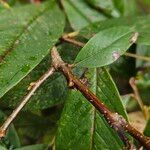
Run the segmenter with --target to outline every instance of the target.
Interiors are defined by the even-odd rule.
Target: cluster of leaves
[[[52,0],[36,5],[34,4],[26,4],[22,1],[8,0],[8,4],[0,0],[0,100],[1,109],[0,118],[1,124],[7,116],[21,101],[28,88],[29,84],[37,80],[51,65],[50,49],[57,43],[61,57],[68,63],[76,63],[77,66],[73,72],[80,77],[86,68],[89,68],[85,75],[88,80],[91,90],[113,111],[117,112],[123,116],[128,120],[126,111],[124,108],[121,97],[115,84],[109,72],[111,72],[115,81],[120,81],[122,85],[117,84],[121,94],[127,94],[131,92],[127,83],[130,77],[137,74],[137,82],[144,104],[149,105],[150,71],[148,68],[149,64],[137,59],[137,60],[132,59],[122,56],[127,51],[143,55],[150,56],[149,50],[150,46],[150,17],[146,16],[149,2],[148,0],[139,1],[133,0],[63,0],[59,2]],[[35,93],[28,104],[9,129],[6,137],[1,141],[0,149],[31,150],[45,150],[53,146],[57,149],[112,149],[110,150],[122,149],[123,143],[115,132],[109,126],[101,114],[97,112],[93,106],[87,102],[80,92],[73,90],[68,90],[65,79],[61,74],[56,73],[46,81]],[[79,32],[77,39],[85,43],[83,48],[67,43],[61,43],[60,37],[65,33],[75,31]],[[150,123],[149,122],[143,134],[149,135]],[[24,146],[24,145],[36,144],[31,146]],[[142,68],[139,74],[137,70]]]

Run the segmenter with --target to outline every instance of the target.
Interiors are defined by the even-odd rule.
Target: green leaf
[[[56,42],[61,35],[63,31],[64,25],[64,18],[63,13],[59,10],[54,1],[49,2],[44,5],[34,6],[35,5],[30,5],[23,7],[19,7],[9,10],[0,12],[0,53],[1,57],[0,64],[0,98],[9,90],[14,86],[34,68],[45,56]]]
[[[36,111],[42,109],[43,109],[57,105],[63,103],[66,98],[68,91],[68,89],[66,85],[66,81],[62,74],[58,74],[60,73],[55,73],[54,75],[49,78],[39,87],[35,93],[31,98],[29,103],[26,105],[24,110],[27,109],[31,111]],[[30,83],[34,82],[38,79],[39,79],[41,75],[45,73],[49,68],[51,63],[51,56],[49,55],[44,58],[40,64],[36,67],[20,82],[1,98],[0,104],[2,107],[2,105],[6,107],[15,108],[21,101],[26,93]],[[76,47],[72,47],[72,44],[66,43],[60,45],[58,48],[60,54],[64,61],[65,61],[71,64],[74,60],[80,49]]]
[[[113,0],[114,4],[116,7],[120,12],[123,16],[131,16],[129,17],[133,16],[136,16],[137,14],[137,4],[136,0]]]
[[[140,17],[122,18],[111,19],[94,23],[84,28],[80,31],[80,35],[88,39],[92,37],[97,33],[100,31],[114,27],[126,26],[130,26],[131,28],[135,28],[135,31],[138,32],[138,36],[139,35],[136,43],[138,43],[144,45],[150,45],[150,40],[149,42],[150,34],[150,17],[148,16],[144,16],[146,17]]]
[[[55,107],[47,109],[46,111],[43,111],[43,113],[39,112],[38,114],[37,110],[35,113],[30,113],[32,112],[26,111],[20,112],[19,116],[16,119],[14,123],[14,124],[17,128],[20,139],[24,139],[26,140],[22,140],[22,144],[25,145],[31,142],[32,140],[32,143],[37,143],[37,140],[38,142],[40,138],[40,143],[50,143],[53,139],[55,135],[57,128],[57,122],[60,117],[61,107],[59,106],[55,106]],[[46,115],[48,109],[49,113],[47,114]],[[46,137],[48,138],[45,138]]]
[[[95,10],[89,7],[84,0],[75,0],[77,1],[71,0],[62,0],[62,3],[68,18],[71,25],[73,29],[78,30],[82,28],[95,21],[97,21],[102,20],[106,18],[104,15],[99,13]]]
[[[19,148],[13,150],[46,150],[47,146],[48,145],[40,144],[35,144],[37,145],[26,146]]]
[[[7,148],[16,148],[20,147],[21,143],[20,145],[20,141],[18,135],[16,131],[16,129],[15,129],[13,124],[12,123],[8,129],[6,136],[3,140],[2,138],[1,144],[5,145]],[[6,118],[6,116],[1,110],[0,112],[0,123],[3,123]]]
[[[56,140],[55,143],[56,149],[73,149],[71,150],[80,149],[84,149],[88,150],[93,149],[112,149],[110,150],[122,149],[123,145],[123,144],[114,130],[110,128],[110,127],[107,123],[102,115],[98,112],[95,109],[83,96],[80,92],[75,90],[71,90],[65,105],[63,111],[59,125],[58,132],[56,136]],[[97,68],[99,69],[91,70],[89,75],[88,73],[88,77],[90,77],[90,85],[92,85],[91,89],[110,109],[115,111],[119,113],[125,117],[126,119],[126,113],[121,102],[120,96],[112,79],[108,72],[103,68],[104,69]]]
[[[133,35],[133,29],[129,27],[123,27],[119,26],[121,27],[116,27],[110,28],[106,30],[101,31],[94,36],[94,37],[90,39],[87,43],[81,50],[77,56],[75,63],[77,63],[78,66],[84,67],[88,67],[90,68],[95,67],[99,67],[107,65],[117,60],[121,55],[125,53],[128,48],[132,45],[132,43],[131,39]]]
[[[105,16],[114,17],[119,17],[120,15],[119,11],[115,8],[114,3],[113,4],[112,0],[85,0],[91,5],[103,13],[107,15]]]

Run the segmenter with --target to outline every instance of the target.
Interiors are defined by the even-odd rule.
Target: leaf
[[[6,146],[8,148],[16,148],[20,147],[21,143],[20,145],[20,141],[18,135],[16,131],[16,129],[15,129],[13,124],[11,124],[10,127],[9,127],[5,138],[0,141],[1,143],[2,144]],[[4,122],[5,118],[6,120],[6,116],[1,110],[0,112],[0,121],[1,123]]]
[[[30,101],[25,107],[26,110],[35,111],[55,106],[55,105],[62,104],[66,98],[68,91],[68,89],[66,85],[66,81],[64,77],[59,73],[55,73],[54,75],[49,78],[39,87],[35,93],[30,99]],[[20,82],[15,86],[7,93],[3,96],[0,102],[1,107],[3,105],[6,107],[15,108],[21,101],[26,93],[30,83],[34,82],[38,79],[39,79],[41,75],[45,73],[49,68],[51,63],[51,56],[49,55],[44,58],[40,64],[36,67]],[[80,49],[76,47],[72,47],[72,44],[66,43],[59,45],[58,48],[59,52],[62,58],[67,62],[71,64],[74,60]]]
[[[13,150],[46,150],[47,146],[48,145],[40,144],[35,144],[37,145],[26,146],[19,148]]]
[[[119,17],[120,15],[119,11],[115,8],[114,3],[113,4],[112,0],[85,0],[91,5],[96,9],[97,9],[103,13],[107,15],[105,16],[114,17]]]
[[[14,86],[34,68],[45,56],[56,42],[61,35],[63,31],[64,25],[64,18],[63,13],[59,10],[54,1],[49,2],[44,5],[34,6],[35,5],[30,5],[23,7],[19,7],[9,10],[0,12],[0,52],[1,58],[0,63],[1,61],[0,68],[0,98],[9,90]]]
[[[40,138],[40,143],[46,143],[46,142],[50,143],[50,141],[52,141],[55,135],[57,127],[57,122],[60,117],[61,107],[55,106],[55,107],[47,109],[46,111],[41,112],[37,113],[37,111],[33,113],[32,113],[28,111],[27,112],[25,111],[21,112],[17,118],[16,119],[14,123],[14,124],[17,128],[20,139],[24,139],[22,142],[23,145],[27,145],[25,144],[31,143],[30,140],[33,143],[37,143],[39,140]],[[47,139],[44,138],[47,136]],[[47,114],[44,112],[48,112]]]
[[[95,21],[97,21],[102,20],[106,18],[104,15],[99,13],[95,10],[89,7],[84,0],[75,0],[77,1],[71,0],[62,0],[62,3],[68,18],[70,23],[73,28],[73,29],[78,30],[82,28]]]
[[[107,65],[117,60],[120,56],[124,54],[128,48],[132,45],[132,41],[131,41],[133,34],[133,29],[128,27],[123,27],[119,26],[121,27],[115,27],[105,30],[101,31],[94,36],[94,37],[90,39],[87,43],[81,50],[77,56],[75,63],[77,63],[78,66],[85,67],[93,68],[94,67],[99,67]]]
[[[133,16],[137,16],[137,2],[134,0],[113,0],[115,6],[116,6],[123,16],[131,16],[129,17]]]
[[[110,150],[122,149],[123,145],[123,144],[114,131],[109,126],[102,115],[98,112],[95,109],[83,96],[80,92],[75,90],[71,90],[65,105],[63,111],[59,125],[58,132],[56,136],[56,140],[55,143],[56,149],[73,149],[71,150],[80,149],[84,149],[88,150],[93,149],[112,149]],[[109,74],[104,68],[102,69],[98,68],[98,69],[91,70],[89,75],[90,79],[90,85],[92,85],[91,89],[98,97],[102,99],[102,100],[111,110],[115,110],[121,114],[126,118],[126,113],[121,102],[120,97],[112,79]]]
[[[138,37],[136,43],[144,45],[150,45],[150,40],[149,42],[150,34],[150,18],[149,16],[145,16],[143,17],[139,17],[123,18],[125,17],[119,18],[111,19],[94,23],[84,28],[80,31],[80,35],[88,39],[92,37],[97,33],[103,30],[108,29],[114,27],[126,26],[136,29],[134,30],[138,33]]]

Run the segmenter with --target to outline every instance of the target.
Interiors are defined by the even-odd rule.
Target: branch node
[[[52,63],[53,66],[57,71],[59,67],[64,64],[64,63],[61,58],[58,52],[56,47],[54,46],[51,51]]]
[[[3,130],[1,127],[0,130],[0,139],[5,137],[6,135],[6,130]]]

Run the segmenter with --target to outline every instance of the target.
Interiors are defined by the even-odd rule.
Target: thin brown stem
[[[62,36],[61,40],[62,38],[62,40],[67,42],[70,43],[71,43],[77,46],[82,47],[86,44],[85,43],[78,41],[73,38],[72,38],[67,35],[63,35],[65,36]]]
[[[77,46],[82,47],[86,44],[85,43],[78,41],[77,40],[72,37],[74,36],[70,37],[66,35],[64,35],[64,37],[63,35],[61,39],[63,40],[63,41],[71,43]],[[150,57],[139,55],[127,52],[123,55],[130,57],[138,59],[145,61],[149,61],[150,63]]]
[[[75,76],[73,74],[70,67],[69,68],[68,64],[64,63],[59,54],[56,48],[54,47],[51,52],[52,60],[53,65],[55,69],[61,71],[66,78],[68,82],[68,85],[79,90],[88,101],[103,115],[108,123],[118,134],[122,136],[126,130],[129,133],[136,139],[145,147],[149,149],[150,149],[150,138],[145,136],[130,125],[122,116],[117,113],[112,112],[103,104],[101,100],[94,95],[86,85],[85,85]],[[124,144],[126,142],[125,140]]]
[[[139,93],[139,91],[137,87],[135,78],[133,77],[131,78],[130,78],[129,82],[132,88],[134,93],[134,97],[137,101],[144,115],[145,119],[148,119],[147,113],[146,113],[144,104],[143,103],[142,99]]]
[[[150,63],[150,57],[139,55],[131,53],[126,52],[124,55],[130,57],[131,57],[145,61],[149,61]]]
[[[30,89],[30,90],[25,96],[21,102],[18,106],[7,119],[0,128],[0,138],[4,137],[6,134],[6,130],[7,130],[9,126],[16,117],[18,114],[23,108],[27,103],[36,90],[37,90],[44,81],[53,74],[55,70],[54,67],[51,67],[48,71],[41,76],[32,86]]]

